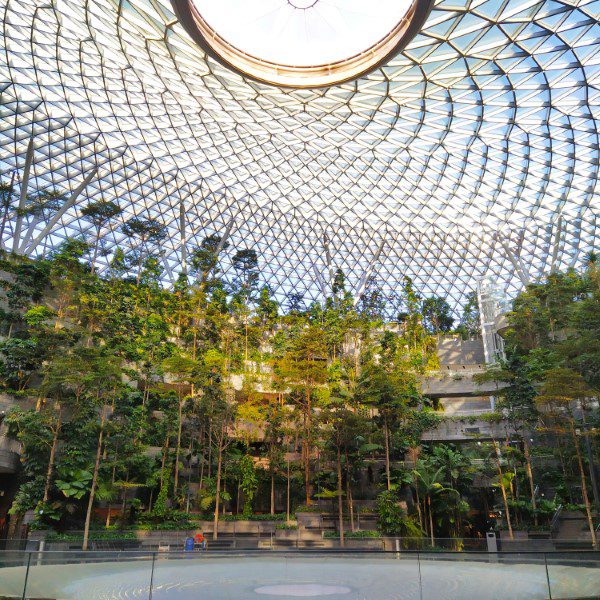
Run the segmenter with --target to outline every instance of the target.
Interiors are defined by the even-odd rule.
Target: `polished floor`
[[[153,567],[149,558],[115,557],[109,562],[89,562],[87,557],[76,564],[31,564],[25,597],[30,599],[85,600],[147,599],[152,585],[152,600],[228,599],[234,600],[306,597],[346,600],[372,599],[381,600],[456,600],[547,599],[550,584],[553,599],[595,598],[600,590],[600,561],[581,561],[571,558],[550,558],[547,571],[543,557],[524,555],[494,562],[488,555],[422,555],[419,561],[414,555],[377,555],[300,556],[212,555],[158,558]],[[21,598],[26,567],[5,567],[0,570],[0,596]]]

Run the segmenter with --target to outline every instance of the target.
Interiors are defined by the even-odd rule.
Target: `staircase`
[[[558,519],[554,536],[554,541],[556,550],[569,550],[587,548],[591,548],[591,534],[589,530],[586,517],[583,513],[576,511],[562,511]]]

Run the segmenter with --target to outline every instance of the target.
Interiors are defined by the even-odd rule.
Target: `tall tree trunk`
[[[390,453],[389,434],[389,430],[387,421],[387,417],[384,417],[384,427],[385,449],[385,459],[386,475],[387,491],[391,490],[390,462]]]
[[[91,268],[91,274],[92,276],[95,272],[96,268],[96,263],[99,245],[100,233],[100,229],[98,229],[97,232],[96,236],[93,250],[93,254]]]
[[[110,526],[111,516],[111,510],[112,506],[110,501],[109,500],[108,507],[107,516],[105,524],[105,528],[108,528]],[[116,472],[116,465],[114,465],[112,470],[111,479],[111,489],[114,484],[115,480]],[[152,498],[152,494],[153,490],[151,492],[150,500],[149,513],[151,510]]]
[[[275,514],[275,472],[273,468],[271,468],[271,475],[270,498],[270,514],[273,515]]]
[[[435,544],[434,532],[433,525],[433,518],[430,495],[427,495],[426,499],[429,517],[429,522],[430,536],[432,548]]]
[[[161,464],[161,470],[160,485],[161,489],[164,484],[165,469],[166,463],[169,447],[169,441],[170,437],[167,433],[163,447],[163,452]]]
[[[127,505],[127,484],[123,488],[122,502],[121,511],[121,523],[120,527],[123,528],[125,524],[125,517]],[[129,483],[129,470],[126,471],[125,484]]]
[[[216,486],[215,501],[215,506],[213,524],[213,534],[212,539],[217,541],[218,537],[219,506],[220,498],[221,477],[222,463],[222,454],[223,450],[222,445],[222,437],[225,435],[223,430],[219,439],[218,459],[217,466]]]
[[[287,464],[287,485],[286,508],[286,523],[288,523],[289,525],[290,519],[290,464],[289,459],[288,457]]]
[[[310,449],[311,421],[310,417],[311,407],[311,394],[310,387],[307,385],[306,392],[305,430],[304,457],[305,483],[306,501],[306,506],[311,506],[310,468]]]
[[[58,410],[58,419],[53,434],[53,440],[50,453],[43,496],[42,502],[45,503],[48,501],[50,487],[51,485],[52,475],[54,468],[56,453],[58,438],[62,423],[61,418],[61,408],[60,404],[57,404]]]
[[[534,522],[537,527],[538,522],[537,505],[535,495],[535,488],[532,470],[529,442],[526,438],[526,436],[523,437],[524,447],[524,455],[526,463],[526,470],[529,483],[532,507],[534,515]]]
[[[177,496],[179,473],[179,462],[181,446],[182,426],[183,397],[179,399],[178,414],[178,428],[176,450],[175,470],[174,475],[174,500]]]
[[[418,485],[418,481],[413,477],[414,482],[415,486],[416,498],[416,502],[418,514],[419,522],[421,526],[421,528],[425,529],[425,526],[422,513]]]
[[[207,477],[210,479],[212,475],[212,419],[209,424],[208,439],[208,456],[207,473]]]
[[[498,444],[495,439],[493,441],[494,449],[496,458],[497,468],[499,475],[499,483],[502,495],[504,505],[505,509],[506,517],[510,540],[514,539],[511,520],[511,516],[507,497],[506,490],[503,483],[503,473],[500,460],[500,452]]]
[[[348,510],[350,518],[350,527],[352,532],[355,532],[355,527],[353,505],[353,500],[351,488],[351,479],[348,464],[349,466],[349,462],[347,452],[346,453],[346,490]]]
[[[93,506],[99,471],[100,460],[101,456],[105,422],[106,417],[105,408],[103,406],[100,430],[98,438],[97,449],[92,481],[88,503],[84,528],[82,550],[88,550],[88,545],[89,531]]]
[[[340,546],[344,548],[344,536],[343,513],[343,500],[342,496],[343,492],[342,478],[341,459],[341,455],[340,448],[338,445],[337,452],[337,483],[338,505],[339,532],[340,538]]]
[[[140,248],[140,256],[137,269],[136,285],[140,286],[141,279],[143,262],[144,258],[144,251],[143,253],[144,244],[143,239]]]
[[[591,535],[592,544],[595,549],[597,546],[597,539],[592,515],[591,511],[591,507],[587,491],[587,485],[584,467],[579,445],[579,442],[576,435],[572,416],[570,419],[570,426],[576,453],[582,488],[582,495],[585,507],[587,520]]]
[[[559,455],[559,459],[561,464],[561,468],[563,475],[565,481],[568,481],[569,477],[567,473],[567,470],[565,462],[564,457],[563,449],[561,441],[561,436],[557,436],[557,447]],[[573,495],[570,486],[566,486],[569,497],[570,503],[574,503]]]

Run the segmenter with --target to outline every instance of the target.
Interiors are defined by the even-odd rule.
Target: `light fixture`
[[[384,63],[405,47],[421,28],[433,5],[433,0],[272,0],[218,0],[172,0],[175,11],[181,23],[190,35],[210,56],[247,77],[280,86],[302,88],[328,86],[359,77]]]

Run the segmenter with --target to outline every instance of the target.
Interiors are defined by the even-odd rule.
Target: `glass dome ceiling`
[[[1,75],[0,166],[3,182],[14,181],[17,191],[29,172],[28,192],[57,189],[67,192],[67,199],[57,211],[21,218],[13,211],[3,230],[4,246],[37,255],[69,236],[92,235],[93,227],[80,213],[88,200],[117,200],[125,211],[118,219],[123,223],[134,215],[161,220],[170,234],[160,247],[166,284],[178,276],[184,253],[212,232],[228,236],[230,247],[221,254],[226,272],[235,249],[254,247],[265,276],[280,296],[293,291],[318,300],[328,291],[331,269],[342,268],[355,292],[372,276],[390,297],[403,275],[410,275],[424,294],[441,294],[456,304],[485,274],[495,278],[511,292],[549,269],[579,264],[596,240],[598,211],[600,32],[598,2],[438,0],[419,34],[401,52],[364,77],[339,85],[313,90],[281,88],[247,79],[212,59],[192,40],[176,16],[169,0],[19,0],[0,0],[4,22],[0,71]],[[101,231],[105,250],[136,245],[117,225]]]

